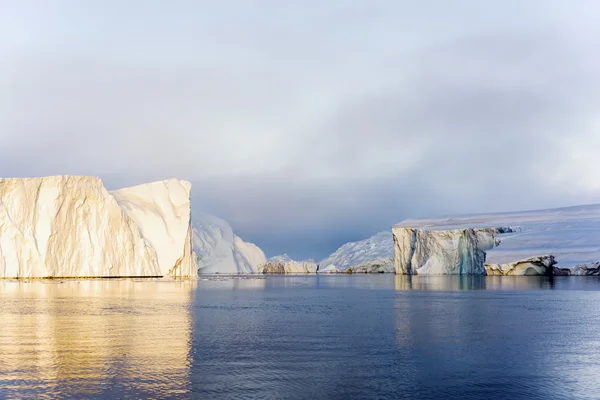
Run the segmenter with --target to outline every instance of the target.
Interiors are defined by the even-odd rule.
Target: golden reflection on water
[[[158,397],[182,395],[190,390],[192,323],[190,308],[192,293],[197,281],[127,280],[94,280],[90,281],[37,281],[29,282],[0,280],[0,391],[8,395],[29,393],[34,397],[76,396],[121,393],[127,393],[135,397]],[[127,385],[118,388],[114,385]]]

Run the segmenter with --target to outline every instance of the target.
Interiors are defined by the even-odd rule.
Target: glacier
[[[194,250],[197,256],[198,274],[257,274],[259,266],[267,261],[264,253],[259,247],[252,243],[246,242],[234,233],[229,223],[215,216],[204,213],[194,213],[193,220],[193,242]]]
[[[527,274],[588,275],[598,274],[600,256],[600,204],[594,204],[541,210],[482,214],[407,220],[393,226],[395,263],[396,274],[427,274],[431,275],[452,274],[522,275]],[[479,232],[478,237],[472,235]]]
[[[134,277],[188,277],[197,275],[196,258],[192,249],[192,234],[190,200],[191,184],[186,181],[171,179],[136,186],[109,192],[98,177],[64,175],[36,178],[0,178],[0,278]]]

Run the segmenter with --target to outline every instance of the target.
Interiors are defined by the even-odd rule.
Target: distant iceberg
[[[298,261],[292,259],[286,254],[270,258],[259,266],[259,273],[278,274],[307,274],[318,273],[322,274],[333,273],[394,273],[393,246],[392,232],[388,231],[378,233],[367,239],[355,242],[347,242],[326,258],[319,262],[313,259]]]
[[[206,213],[193,213],[193,240],[194,250],[196,254],[199,274],[257,274],[259,265],[266,262],[265,254],[259,247],[252,243],[246,242],[236,235],[230,225],[222,219]]]
[[[259,273],[268,274],[311,274],[317,272],[317,265],[316,261],[312,259],[301,261],[292,260],[286,253],[285,255],[276,256],[269,259],[259,266]]]
[[[352,273],[395,273],[394,261],[393,258],[382,258],[364,262],[350,267]]]
[[[196,260],[192,250],[192,235],[190,201],[191,183],[176,178],[108,192],[99,178],[82,176],[53,176],[41,178],[0,178],[0,278],[117,277],[169,276],[184,277],[197,276]]]
[[[392,232],[388,231],[382,231],[364,240],[344,244],[328,257],[319,262],[319,272],[328,273],[340,273],[344,272],[367,273],[394,273],[394,266],[393,262],[394,252]]]

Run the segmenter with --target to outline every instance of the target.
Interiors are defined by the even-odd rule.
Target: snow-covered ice
[[[349,268],[356,269],[358,267],[361,272],[365,269],[369,269],[368,263],[378,261],[386,272],[394,272],[393,268],[387,268],[391,264],[384,262],[393,258],[394,254],[392,233],[389,231],[382,231],[364,240],[344,244],[328,257],[319,262],[319,272],[344,272]]]

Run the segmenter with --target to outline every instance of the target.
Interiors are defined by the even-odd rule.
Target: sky
[[[109,189],[174,177],[191,181],[193,210],[212,213],[228,221],[243,239],[257,243],[269,256],[286,253],[295,258],[323,258],[345,242],[364,239],[406,218],[543,208],[600,202],[600,2],[577,0],[454,0],[388,1],[160,0],[0,0],[0,177],[19,177],[67,174],[100,176]]]

